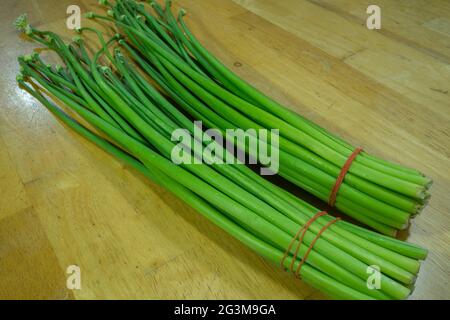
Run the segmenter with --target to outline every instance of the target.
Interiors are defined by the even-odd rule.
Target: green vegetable
[[[197,120],[201,120],[208,126],[224,131],[231,128],[274,128],[280,130],[280,175],[324,201],[328,201],[331,190],[342,167],[354,148],[344,141],[269,98],[233,73],[206,50],[190,31],[183,19],[185,11],[181,9],[178,18],[174,17],[170,9],[170,0],[163,9],[157,2],[150,2],[156,14],[154,16],[144,6],[129,0],[123,0],[108,4],[110,16],[106,17],[91,13],[88,17],[114,22],[127,38],[129,43],[122,41],[122,45],[135,60],[177,104]],[[416,170],[382,160],[362,152],[352,164],[337,195],[336,207],[356,219],[385,234],[395,235],[397,229],[406,229],[410,218],[420,212],[426,203],[429,196],[428,190],[432,181]],[[248,152],[247,146],[237,146]]]
[[[163,58],[154,59],[155,67],[142,60],[143,67],[160,86],[152,85],[123,52],[124,48],[135,59],[138,53],[117,36],[107,41],[98,33],[102,48],[91,57],[84,48],[83,32],[94,30],[82,29],[75,42],[68,45],[55,33],[40,31],[28,25],[22,17],[18,28],[26,31],[31,38],[55,51],[61,58],[61,66],[48,66],[36,55],[19,58],[21,73],[17,79],[19,84],[69,127],[162,186],[168,189],[213,222],[269,260],[279,264],[292,238],[319,210],[311,206],[263,178],[244,165],[238,164],[215,165],[199,164],[187,164],[175,165],[171,158],[175,143],[171,139],[171,133],[177,128],[186,128],[193,138],[193,123],[177,107],[185,107],[196,101],[203,106],[208,107],[188,91],[177,85],[174,77],[169,77],[172,71],[165,71]],[[300,271],[300,276],[307,282],[333,297],[353,299],[404,299],[409,295],[420,266],[420,260],[426,257],[427,251],[419,247],[371,232],[339,220],[327,229],[317,241]],[[323,226],[333,218],[327,215],[317,219],[308,230],[301,245],[296,240],[284,264],[287,269],[293,263],[294,270]],[[372,290],[367,287],[368,268],[373,264],[381,267],[380,290]],[[90,126],[82,126],[78,120],[70,117],[54,103],[62,103]],[[161,39],[160,46],[172,51],[181,51],[166,39]],[[202,142],[192,140],[194,146],[191,150],[190,159],[200,156],[197,146]],[[117,5],[135,9],[134,2],[118,0]],[[140,18],[130,23],[144,30]],[[159,26],[166,28],[171,22],[160,22]],[[166,98],[164,94],[169,94],[177,105]],[[223,157],[231,156],[227,150],[223,150]],[[211,141],[218,150],[222,148],[218,143]],[[299,256],[294,255],[298,244]],[[123,49],[117,47],[118,42],[122,43]]]

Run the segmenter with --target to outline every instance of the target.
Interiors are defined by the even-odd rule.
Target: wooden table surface
[[[0,88],[0,298],[88,299],[93,298],[176,298],[319,299],[325,296],[261,258],[171,195],[65,128],[34,100],[16,87],[17,55],[30,53],[36,44],[19,39],[11,24],[20,13],[27,12],[34,26],[73,36],[65,26],[67,5],[78,3],[83,11],[103,11],[93,0],[2,0],[0,6],[1,71]],[[270,95],[371,153],[421,170],[434,179],[431,202],[421,215],[414,219],[405,238],[430,249],[429,258],[423,263],[412,299],[435,298],[450,298],[450,4],[447,0],[416,1],[376,0],[382,11],[382,29],[377,31],[366,29],[366,7],[374,1],[358,0],[181,0],[175,2],[188,10],[188,23],[205,45],[243,77]],[[78,265],[81,271],[81,290],[66,289],[66,270],[69,265]]]

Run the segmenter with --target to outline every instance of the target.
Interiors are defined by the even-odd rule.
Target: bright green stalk
[[[264,192],[265,196],[264,201],[269,201],[268,203],[275,203],[276,208],[286,212],[286,209],[283,210],[283,202],[277,202],[272,198],[272,202],[267,198],[271,198],[271,192],[265,193],[265,189],[258,188],[254,190],[255,186],[259,186],[261,184],[255,184],[251,183],[243,185],[246,190],[251,190],[256,195],[257,193],[260,197]],[[415,262],[413,264],[411,260],[405,259],[401,259],[399,255],[395,256],[389,256],[390,259],[397,259],[400,266],[400,261],[406,261],[405,264],[407,265],[406,269],[412,272],[416,272],[418,268],[418,264]],[[132,85],[132,86],[137,94],[137,96],[141,97],[141,100],[145,101],[144,94],[138,87]],[[122,74],[126,75],[129,80],[131,85],[134,81],[128,77],[130,77],[129,73],[125,67],[121,66],[120,69]],[[302,220],[296,220],[297,215],[293,212],[290,216],[291,219],[293,219],[303,225],[307,221],[306,217]],[[190,125],[189,120],[182,123],[185,127]],[[242,175],[239,180],[242,184],[243,180]],[[172,130],[176,127],[172,122]],[[239,170],[246,167],[238,166]],[[354,241],[358,240],[353,237],[352,240]],[[370,246],[370,242],[365,244]],[[374,260],[369,260],[370,264]],[[359,241],[364,241],[363,239],[359,239]],[[164,121],[168,121],[168,119],[164,119]],[[312,231],[318,232],[318,230],[314,230]],[[226,172],[221,171],[226,174],[228,173]],[[222,169],[222,166],[218,167]],[[239,173],[233,173],[235,175]],[[224,166],[227,168],[229,166]],[[245,174],[244,172],[240,174]],[[170,129],[168,132],[170,133]]]
[[[314,258],[311,258],[311,263],[321,266],[321,268],[325,268],[326,270],[337,277],[342,277],[341,280],[346,279],[351,282],[353,286],[357,287],[358,289],[364,284],[353,278],[341,268],[333,264],[331,260],[326,259],[319,255],[314,253]],[[332,246],[322,239],[320,239],[317,245],[318,250],[325,252],[327,256],[333,260],[337,261],[348,260],[353,266],[358,266],[359,261],[354,259],[350,256],[341,251],[334,252],[330,252],[327,246],[329,246],[330,249],[334,247]],[[130,82],[130,77],[127,82],[127,88],[132,91],[132,95],[126,92],[125,87],[118,91],[117,90],[116,96],[113,95],[111,99],[114,103],[114,108],[120,107],[125,108],[125,106],[123,103],[124,100],[117,100],[118,97],[117,92],[124,99],[128,101],[133,101],[133,96],[145,96],[143,93],[136,89],[140,87],[138,86],[132,86],[133,82]],[[228,174],[232,177],[237,177],[236,182],[237,181],[247,187],[250,186],[248,189],[254,194],[258,193],[262,189],[252,189],[251,183],[246,185],[247,180],[241,176],[239,176],[239,172],[226,169],[225,171],[219,171],[226,175]],[[398,297],[405,294],[405,291],[396,286],[395,282],[388,281],[388,278],[383,278],[384,284],[389,292],[394,295]],[[264,213],[260,211],[265,211],[264,205],[255,205],[250,202],[250,207],[252,211],[259,214]],[[271,215],[263,214],[262,217],[278,224],[283,220],[278,214],[276,217],[274,215],[271,219]],[[370,254],[368,256],[366,251],[358,251],[353,251],[352,250],[353,254],[360,255],[360,258],[364,260],[366,257],[370,258]],[[348,250],[346,242],[339,238],[337,242],[333,242],[338,246],[344,247]],[[286,207],[284,211],[279,208],[276,208],[288,217],[290,213],[290,209]],[[95,78],[95,72],[98,72],[95,62],[93,62],[91,68],[96,69],[91,71]],[[245,203],[244,198],[239,198],[237,194],[234,195],[238,201],[238,203]],[[290,230],[286,224],[282,229],[285,228],[291,236],[295,229]],[[157,148],[163,151],[168,149],[164,147],[164,143],[160,144]],[[363,269],[358,269],[357,267],[356,270],[359,276],[363,279],[362,273]],[[146,127],[142,124],[140,127],[139,131],[142,131],[144,129],[149,129],[151,132],[150,128]],[[277,202],[276,199],[272,199],[267,203],[272,203],[272,205],[276,205]],[[96,79],[98,83],[99,80],[103,81],[103,85],[109,86],[101,77]],[[264,194],[264,201],[268,201],[269,196]],[[196,174],[206,178],[202,176],[202,172],[196,170]],[[301,252],[307,249],[305,246],[301,246]],[[327,231],[325,234],[327,234],[331,237],[332,232]],[[399,263],[407,263],[408,260],[403,260]],[[272,239],[268,239],[266,240],[272,242],[277,240]],[[152,132],[158,139],[157,133],[159,132]],[[352,233],[348,233],[346,237],[351,237]],[[401,273],[396,275],[396,277],[402,277]],[[266,235],[258,233],[258,235],[263,237]],[[115,83],[118,84],[118,79],[114,79]],[[109,93],[104,87],[100,87],[105,91]],[[87,112],[87,110],[83,110],[79,112]],[[214,178],[210,183],[214,184]],[[149,106],[149,104],[143,104],[141,107],[145,105]],[[226,182],[226,180],[222,180],[219,182]],[[372,250],[376,250],[376,247],[373,247]],[[140,85],[141,87],[145,87],[141,83]],[[215,186],[220,188],[220,184]],[[246,194],[246,196],[250,195],[251,200],[251,194]],[[407,276],[408,280],[411,276]],[[218,179],[218,176],[213,177]],[[228,185],[233,187],[233,184]],[[228,191],[227,187],[224,189]],[[407,266],[406,269],[411,268]],[[305,243],[309,243],[306,240]],[[206,169],[205,173],[208,171]],[[244,170],[244,174],[246,173]],[[217,168],[214,169],[218,170]],[[313,229],[310,230],[314,231]],[[93,60],[96,61],[96,59]],[[100,76],[100,74],[97,75]],[[406,280],[406,278],[403,279]]]
[[[166,164],[159,155],[155,154],[137,141],[130,138],[90,112],[86,109],[78,107],[75,102],[70,103],[81,116],[107,134],[121,145],[125,145],[129,147],[131,152],[139,157],[145,163],[155,163],[163,167],[167,174],[171,174],[181,182],[187,183],[190,187],[195,189],[217,205],[231,205],[231,209],[226,211],[229,213],[238,213],[237,218],[241,219],[240,221],[258,235],[265,237],[269,234],[272,235],[267,241],[275,241],[281,248],[286,247],[290,241],[290,236],[280,231],[265,220],[229,198],[222,198],[222,193],[216,191],[194,176],[190,175],[179,167],[175,166],[169,162]],[[348,281],[356,282],[349,274],[327,259],[318,254],[313,250],[308,261],[317,264],[326,270],[331,274],[335,274],[346,277]],[[382,282],[385,290],[398,298],[403,297],[408,294],[405,288],[382,276]],[[342,259],[342,253],[338,254],[335,250],[328,250],[331,255]],[[304,254],[306,250],[306,246],[302,244],[300,248],[300,254]],[[322,240],[319,240],[315,247],[322,246]],[[306,243],[310,242],[309,231],[306,238]],[[353,261],[358,264],[357,260]],[[259,226],[255,230],[255,226]],[[348,257],[352,261],[351,256]]]
[[[375,200],[370,198],[362,193],[355,193],[356,191],[351,188],[347,188],[344,185],[343,189],[345,194],[349,193],[352,196],[360,197],[360,201],[372,203],[372,207],[380,209],[376,212],[389,217],[393,216],[398,218],[400,223],[395,226],[403,226],[409,217],[408,215],[399,210],[380,202],[375,202]],[[205,106],[198,103],[193,96],[186,92],[181,85],[180,85],[166,73],[164,74],[165,70],[160,67],[160,70],[171,85],[175,87],[178,93],[184,92],[184,96],[188,102],[197,106],[196,110],[201,109],[204,113],[208,113],[211,115],[206,118],[212,118],[212,112]],[[313,175],[314,176],[322,174],[322,173],[313,167],[309,166],[305,163],[301,163],[296,170],[303,170],[308,175]],[[325,181],[328,185],[330,189],[334,183],[334,177],[328,177]],[[221,103],[218,99],[213,101],[207,101],[213,105],[217,105]],[[256,124],[247,124],[249,125],[241,124],[245,128],[253,128]],[[184,83],[190,81],[185,76],[180,80]],[[280,156],[281,160],[285,159],[284,153],[280,152]],[[221,117],[215,117],[214,123],[221,120]],[[283,166],[280,169],[280,174],[283,175]],[[328,196],[328,192],[324,197],[326,201]],[[219,128],[223,128],[223,126],[219,124]],[[205,119],[203,116],[201,119]],[[295,159],[291,160],[295,162]]]
[[[301,116],[282,106],[259,91],[241,79],[221,63],[211,54],[206,50],[190,31],[186,26],[182,18],[183,13],[181,10],[181,15],[179,20],[185,33],[194,47],[208,62],[212,66],[226,79],[231,82],[236,84],[240,89],[243,92],[259,103],[259,106],[276,115],[285,121],[308,133],[318,141],[324,143],[334,149],[337,150],[347,158],[352,151],[341,144],[336,142],[337,137],[331,138],[329,136],[330,134],[313,126]],[[387,166],[382,162],[374,161],[370,158],[359,157],[354,161],[363,163],[383,172],[397,176],[422,185],[426,185],[430,180],[423,177],[409,170],[400,170],[401,172],[390,169],[398,168],[398,166]]]
[[[338,255],[335,249],[329,249],[327,245],[321,238],[316,245],[318,249],[320,248],[332,256],[334,260],[340,261],[344,257],[350,261],[353,261],[353,264],[358,265],[359,261],[352,259],[352,257],[347,255],[342,252],[341,251]],[[398,291],[400,287],[395,287],[395,282],[387,281],[387,278],[383,278],[383,282],[387,282],[384,285],[387,290],[391,290],[394,292]],[[312,241],[313,236],[308,232],[305,239],[306,245]],[[279,218],[277,222],[274,216],[272,219],[270,215],[264,216],[274,223],[279,223],[283,220]],[[104,87],[102,81],[100,81],[100,78],[95,78],[101,87]],[[363,269],[361,264],[361,273],[359,273],[359,276],[363,276]],[[288,224],[284,224],[284,229],[289,228]],[[295,233],[295,229],[291,229],[290,233],[292,234]],[[253,210],[262,211],[257,208],[259,207],[254,207]],[[218,179],[221,177],[216,175],[214,179]],[[230,185],[227,189],[228,190],[234,186]],[[227,182],[224,180],[222,180],[222,183]],[[210,176],[213,172],[209,172]],[[113,92],[109,92],[110,95]],[[247,196],[251,196],[248,193]],[[336,270],[332,271],[336,273]],[[81,110],[84,112],[86,110]],[[402,294],[401,292],[397,294]],[[80,110],[77,111],[80,112]],[[205,176],[202,177],[205,178]],[[394,285],[394,287],[391,286]],[[365,268],[364,272],[365,273]]]
[[[198,211],[207,218],[233,236],[266,258],[275,263],[281,260],[283,252],[271,246],[252,235],[238,225],[229,220],[216,209],[187,189],[181,186],[176,182],[159,171],[154,169],[150,170],[135,159],[78,124],[42,97],[32,93],[32,89],[27,87],[27,91],[31,93],[56,115],[61,120],[73,129],[105,150],[136,169],[152,180],[166,188],[172,192]],[[301,274],[305,281],[310,284],[335,297],[345,299],[371,299],[371,297],[348,287],[322,273],[306,264],[301,270]],[[284,263],[287,268],[291,264],[292,258],[288,256]],[[386,298],[388,297],[379,294],[379,298]],[[294,264],[295,269],[298,265],[298,260]]]

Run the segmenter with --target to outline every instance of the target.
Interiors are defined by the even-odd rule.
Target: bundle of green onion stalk
[[[202,46],[183,21],[184,10],[180,10],[177,18],[172,14],[169,0],[164,8],[156,2],[150,2],[152,9],[131,0],[121,0],[114,3],[100,1],[108,7],[108,18],[90,13],[89,17],[114,22],[131,44],[124,47],[139,64],[177,104],[194,118],[203,121],[208,127],[217,128],[223,131],[230,128],[275,128],[280,130],[279,149],[279,175],[324,201],[328,201],[332,190],[341,169],[355,148],[339,138],[269,98],[233,73]],[[343,212],[384,234],[394,236],[397,231],[408,227],[409,219],[420,212],[429,198],[428,190],[432,181],[416,170],[386,161],[362,152],[357,156],[338,191],[334,206]]]
[[[16,27],[34,40],[57,53],[61,60],[61,65],[46,64],[37,53],[19,58],[22,73],[17,76],[18,84],[39,101],[67,126],[173,193],[221,228],[269,260],[295,272],[303,257],[321,229],[334,218],[327,215],[319,217],[306,231],[303,241],[295,240],[294,245],[289,246],[296,233],[320,210],[306,203],[266,180],[246,166],[239,164],[214,165],[200,164],[174,164],[172,151],[175,145],[170,135],[176,128],[186,128],[192,136],[193,149],[189,157],[197,157],[195,145],[205,143],[194,139],[192,122],[178,108],[188,105],[186,91],[179,92],[176,86],[166,87],[166,80],[159,79],[160,86],[148,81],[146,75],[132,63],[130,57],[141,59],[131,38],[135,35],[147,39],[145,32],[130,32],[126,39],[117,34],[106,42],[100,32],[93,28],[82,28],[72,42],[67,44],[56,33],[37,30],[28,24],[25,15],[16,20]],[[338,221],[330,226],[317,240],[299,272],[299,276],[306,282],[332,297],[346,299],[405,299],[411,292],[422,261],[426,256],[427,250],[411,244],[376,233],[343,221]],[[94,55],[90,53],[82,36],[83,32],[96,32],[102,47]],[[373,266],[380,271],[375,286],[369,286],[367,281]],[[148,72],[156,70],[142,60],[143,69]],[[145,21],[135,17],[136,28]],[[68,112],[58,107],[59,103],[64,104]],[[231,156],[228,150],[223,150],[224,157]],[[127,1],[131,8],[141,8]],[[165,93],[170,93],[172,100],[166,98]],[[158,45],[166,50],[165,42]],[[288,248],[287,258],[283,259]],[[200,70],[204,70],[193,61]]]

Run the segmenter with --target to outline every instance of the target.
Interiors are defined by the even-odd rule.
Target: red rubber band
[[[298,234],[303,230],[303,231],[298,241],[298,242],[293,258],[291,262],[290,267],[291,272],[293,272],[293,267],[299,251],[301,245],[303,241],[303,239],[306,233],[313,222],[320,217],[327,214],[327,212],[323,211],[316,213],[313,217],[306,222],[304,226],[300,228],[295,237],[294,238],[293,237],[294,243],[296,238],[298,238]]]
[[[324,226],[322,228],[317,234],[316,236],[310,244],[308,248],[298,266],[295,272],[295,276],[298,277],[299,277],[299,275],[301,268],[306,261],[316,242],[320,237],[325,230],[329,227],[336,222],[340,220],[340,218],[338,217],[330,221]]]
[[[337,194],[342,183],[352,163],[356,157],[363,149],[359,147],[358,146],[348,158],[342,168],[336,180],[335,184],[332,189],[329,197],[328,204],[332,207],[335,205]]]
[[[326,210],[321,212],[317,212],[314,216],[305,223],[305,225],[300,228],[296,234],[292,239],[281,260],[280,263],[282,268],[284,268],[284,262],[286,258],[291,250],[293,245],[295,242],[295,240],[300,236],[299,241],[296,248],[293,258],[289,267],[290,271],[293,272],[293,267],[297,257],[299,250],[300,246],[307,231],[313,222],[320,217],[327,214]],[[301,236],[300,235],[300,233],[302,233]]]

